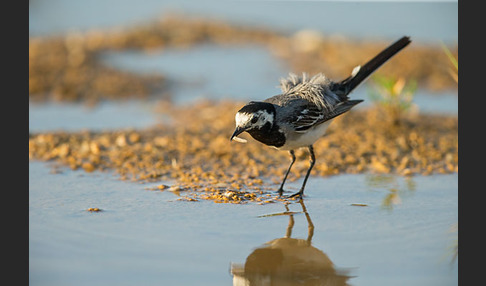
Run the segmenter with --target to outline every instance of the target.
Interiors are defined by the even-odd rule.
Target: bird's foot
[[[286,197],[290,199],[292,198],[296,198],[301,200],[303,197],[303,192],[302,190],[289,196]]]
[[[278,195],[278,197],[282,197],[284,191],[283,188],[279,188],[277,191]]]

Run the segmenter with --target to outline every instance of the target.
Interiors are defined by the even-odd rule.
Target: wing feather
[[[314,105],[303,106],[299,109],[296,109],[292,116],[288,117],[289,121],[287,122],[296,130],[294,131],[304,133],[310,128],[325,122],[338,116],[350,110],[354,106],[363,100],[350,100],[348,101],[339,103],[335,107],[331,112],[324,112]]]

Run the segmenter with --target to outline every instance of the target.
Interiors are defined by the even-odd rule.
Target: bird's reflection
[[[299,200],[308,223],[308,231],[306,239],[291,238],[294,221],[294,212],[290,212],[288,206],[285,204],[286,212],[274,215],[289,215],[289,222],[284,237],[275,239],[268,242],[256,249],[248,256],[244,265],[240,265],[232,264],[231,271],[234,286],[251,285],[333,285],[348,285],[347,281],[350,277],[347,270],[338,270],[326,254],[322,251],[312,246],[311,243],[314,232],[314,226],[304,204],[303,200]]]

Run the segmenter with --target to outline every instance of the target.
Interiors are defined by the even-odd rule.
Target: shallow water
[[[154,110],[154,104],[150,102],[127,100],[129,101],[111,102],[101,102],[93,106],[87,106],[82,104],[76,103],[46,102],[42,103],[29,102],[29,132],[66,131],[74,131],[87,130],[98,131],[119,129],[142,128],[153,125],[164,120],[164,115],[155,113]]]
[[[179,201],[174,193],[146,190],[152,185],[121,181],[111,173],[88,173],[63,169],[58,174],[50,173],[49,163],[29,162],[29,277],[31,285],[213,285],[229,285],[233,282],[230,268],[245,263],[246,259],[255,249],[272,240],[284,237],[288,230],[290,217],[286,215],[273,215],[286,211],[284,204],[255,205],[216,204],[210,201],[189,202]],[[457,207],[457,175],[414,176],[410,180],[392,176],[344,175],[326,178],[312,177],[308,182],[304,203],[314,227],[312,246],[326,254],[337,270],[349,270],[351,285],[457,285],[457,260],[452,262],[452,249],[458,234],[450,230],[458,220]],[[291,238],[308,239],[308,222],[299,203],[291,203],[288,210],[295,212]],[[301,181],[289,183],[289,192],[297,189]],[[85,210],[94,207],[101,208],[103,212],[93,213]],[[389,200],[390,194],[396,194],[393,200]]]

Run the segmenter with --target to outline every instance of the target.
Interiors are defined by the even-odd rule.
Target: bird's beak
[[[230,141],[234,139],[233,138],[237,136],[246,130],[246,128],[243,128],[238,126],[237,128],[236,126],[236,128],[230,139]]]

